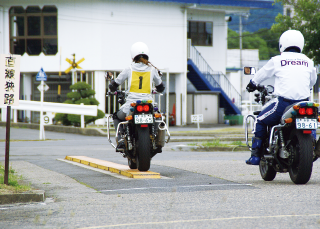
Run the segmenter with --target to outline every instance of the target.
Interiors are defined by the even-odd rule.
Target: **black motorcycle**
[[[277,172],[283,173],[288,172],[292,181],[296,184],[306,184],[310,179],[312,172],[313,163],[320,155],[320,141],[316,144],[315,138],[313,135],[318,127],[318,110],[319,104],[309,101],[303,101],[291,105],[286,108],[278,125],[268,127],[268,137],[262,142],[262,155],[259,167],[261,177],[266,181],[272,181],[276,176]],[[272,93],[274,88],[270,85],[266,86],[258,85],[257,89],[259,93],[255,94],[255,101],[260,103],[266,107],[270,104],[275,97]],[[259,116],[260,111],[256,111],[251,115],[247,115],[245,119],[245,125],[246,143],[250,151],[251,151],[248,141],[248,124],[250,117],[255,122],[258,114]],[[245,74],[249,74],[250,70],[245,69]],[[317,144],[319,150],[315,149]]]
[[[119,149],[112,142],[110,138],[110,118],[114,115],[109,115],[107,118],[107,127],[108,139],[112,146],[126,158],[128,159],[128,164],[131,169],[137,169],[140,171],[149,171],[151,160],[157,153],[161,153],[165,143],[168,143],[170,139],[170,134],[163,117],[158,108],[152,100],[138,100],[134,103],[131,103],[130,114],[126,117],[126,121],[120,122],[117,128],[116,135],[116,140],[118,145],[118,139],[123,139],[125,147],[124,149]],[[119,90],[115,92],[108,92],[108,96],[112,94],[117,96],[117,100],[119,104],[123,105],[126,99],[126,95],[124,91]],[[120,125],[123,125],[124,133],[119,133]],[[166,141],[166,131],[168,135],[168,139]]]

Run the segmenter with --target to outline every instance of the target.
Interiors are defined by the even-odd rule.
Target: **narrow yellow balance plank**
[[[130,169],[129,166],[115,163],[98,159],[88,157],[84,156],[66,156],[65,159],[68,160],[86,165],[96,168],[108,171],[115,173],[117,173],[130,178],[145,179],[157,179],[161,178],[159,173],[154,172],[150,171],[143,172],[138,170],[139,169]]]

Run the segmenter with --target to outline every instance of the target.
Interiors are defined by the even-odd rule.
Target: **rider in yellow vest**
[[[162,81],[159,75],[160,71],[153,66],[149,61],[149,50],[146,44],[142,42],[138,42],[133,44],[131,48],[131,57],[133,61],[130,67],[125,68],[118,76],[114,81],[113,79],[109,85],[109,89],[112,91],[116,91],[118,86],[122,84],[128,78],[128,94],[126,98],[126,103],[120,107],[119,111],[113,116],[115,129],[117,129],[118,124],[122,121],[124,121],[130,110],[130,104],[139,100],[153,100],[152,94],[152,83],[154,80],[157,92],[163,92],[164,88]],[[120,140],[117,148],[122,147]],[[121,132],[123,128],[119,128]]]

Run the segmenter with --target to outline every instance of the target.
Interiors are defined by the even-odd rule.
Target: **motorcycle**
[[[118,149],[115,144],[113,144],[110,138],[110,118],[114,115],[109,115],[107,118],[107,130],[108,140],[113,147],[125,158],[127,158],[130,169],[137,169],[140,171],[149,171],[151,160],[157,153],[161,153],[165,143],[168,143],[170,139],[170,134],[164,119],[157,106],[158,105],[151,100],[137,100],[136,103],[131,103],[130,112],[125,121],[120,122],[117,127],[116,136],[115,136],[117,145],[119,137],[124,140],[125,149]],[[122,105],[126,102],[126,92],[124,91],[118,90],[114,92],[108,92],[107,96],[110,95],[116,95],[118,103]],[[119,131],[120,125],[123,125],[124,132],[122,134]],[[168,135],[168,139],[166,141],[166,131]],[[153,91],[153,95],[158,92]],[[119,134],[123,135],[119,136]]]
[[[266,181],[272,181],[276,176],[277,172],[284,173],[288,172],[292,181],[296,184],[306,184],[310,179],[312,172],[313,162],[320,157],[320,137],[317,143],[315,137],[315,132],[318,127],[318,123],[320,120],[318,116],[318,110],[319,104],[311,101],[302,101],[288,106],[285,110],[278,125],[268,127],[268,131],[267,138],[263,140],[262,147],[262,155],[259,166],[261,177]],[[271,104],[273,99],[276,97],[273,93],[274,89],[271,85],[266,86],[258,85],[257,89],[259,93],[255,94],[255,101],[262,104],[262,110]],[[252,149],[248,142],[248,125],[250,118],[255,122],[258,116],[261,111],[256,111],[251,115],[247,115],[245,119],[245,126],[246,144],[251,152]],[[244,71],[245,75],[250,75],[255,68],[245,67]]]

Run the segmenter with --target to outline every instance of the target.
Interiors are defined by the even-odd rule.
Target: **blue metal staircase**
[[[240,106],[241,102],[241,96],[223,73],[213,71],[212,69],[201,55],[193,45],[191,45],[191,41],[188,39],[188,72],[187,76],[190,81],[198,91],[212,91],[220,93],[219,99],[220,107],[225,108],[225,115],[236,114],[241,114]]]

